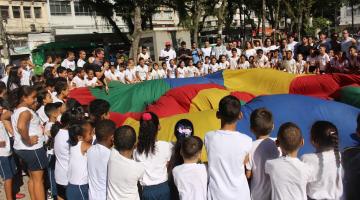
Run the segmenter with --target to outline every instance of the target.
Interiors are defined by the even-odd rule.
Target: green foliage
[[[312,27],[308,26],[306,26],[304,30],[306,34],[306,35],[310,36],[314,36],[316,35],[316,31],[321,30],[319,31],[323,31],[326,30],[331,24],[331,20],[330,22],[327,18],[319,17],[318,17],[313,19],[313,25]]]

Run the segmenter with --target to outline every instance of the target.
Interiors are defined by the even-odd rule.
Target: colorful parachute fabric
[[[352,146],[354,142],[349,135],[354,132],[356,117],[360,110],[360,75],[333,74],[321,75],[306,75],[298,76],[270,69],[252,69],[248,70],[227,70],[203,77],[178,79],[154,80],[132,85],[125,85],[118,82],[111,82],[109,96],[104,91],[97,88],[79,88],[71,91],[70,97],[76,99],[86,106],[95,98],[100,98],[109,101],[111,105],[111,117],[118,125],[129,124],[137,130],[139,117],[143,111],[150,111],[155,113],[160,117],[161,129],[158,136],[160,140],[174,141],[174,126],[177,121],[184,118],[190,119],[195,125],[195,134],[204,138],[206,132],[220,128],[220,122],[215,116],[218,104],[222,97],[230,94],[236,96],[243,104],[242,110],[244,117],[238,124],[237,129],[245,134],[252,135],[249,129],[249,117],[254,108],[265,107],[273,112],[275,121],[275,128],[271,136],[276,137],[276,132],[281,124],[288,121],[298,123],[306,140],[305,146],[301,152],[308,152],[312,150],[309,140],[309,131],[313,122],[317,120],[327,120],[332,122],[338,127],[340,134],[341,147]],[[334,99],[351,105],[348,105],[334,101]]]

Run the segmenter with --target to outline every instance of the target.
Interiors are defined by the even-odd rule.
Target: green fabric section
[[[360,108],[360,87],[350,86],[348,86],[341,89],[340,92],[341,98],[340,96],[340,101],[347,104]]]
[[[123,84],[116,81],[110,82],[109,87],[109,95],[105,94],[105,90],[101,90],[97,88],[90,88],[90,92],[97,98],[103,99],[108,101],[111,105],[110,110],[114,112],[124,113],[129,112],[143,112],[147,105],[151,104],[157,100],[170,89],[170,85],[163,80],[153,80],[141,83],[135,84]]]

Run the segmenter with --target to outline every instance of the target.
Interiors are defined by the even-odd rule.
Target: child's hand
[[[39,137],[37,136],[31,136],[30,139],[30,145],[32,146],[38,143]]]
[[[6,142],[4,141],[0,141],[0,148],[4,148],[6,146]]]

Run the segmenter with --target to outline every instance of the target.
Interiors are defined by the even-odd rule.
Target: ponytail
[[[56,138],[55,137],[59,131],[60,129],[64,128],[62,124],[60,122],[56,121],[51,127],[50,132],[52,138]]]
[[[138,137],[137,152],[141,154],[141,153],[145,153],[146,156],[150,155],[149,154],[149,153],[154,154],[155,152],[155,143],[159,125],[159,120],[156,114],[155,114],[151,112],[146,112],[145,114],[144,112],[140,120],[139,136]]]
[[[333,144],[334,151],[336,162],[337,168],[341,167],[340,166],[341,161],[340,158],[339,144],[339,140],[337,130],[336,131],[330,132],[330,137]]]
[[[76,146],[78,143],[78,136],[81,136],[83,132],[83,130],[82,126],[84,122],[82,121],[78,121],[80,122],[75,122],[74,124],[70,125],[69,129],[68,127],[69,138],[69,142],[70,146]]]

